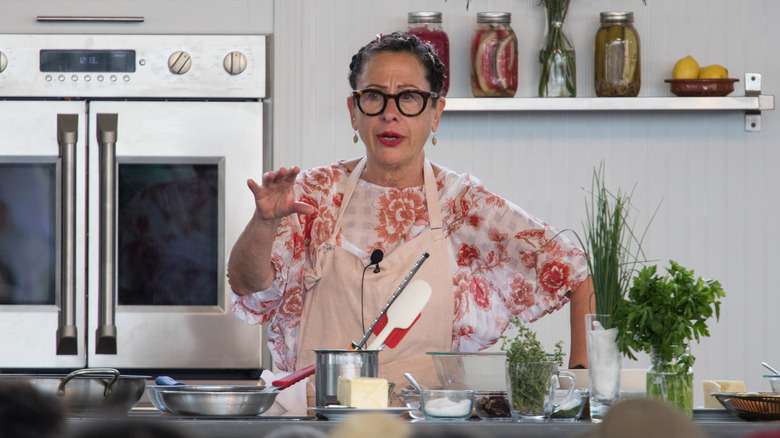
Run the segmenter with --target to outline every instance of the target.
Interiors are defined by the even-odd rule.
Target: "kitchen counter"
[[[338,423],[333,421],[319,420],[313,417],[245,417],[231,418],[178,416],[146,410],[132,410],[127,418],[153,422],[163,422],[183,431],[205,438],[233,438],[262,437],[275,430],[293,425],[306,425],[327,433]],[[456,430],[469,436],[485,438],[517,438],[575,437],[592,431],[599,425],[586,421],[550,421],[538,423],[495,422],[473,419],[465,422],[446,423],[417,420],[413,422],[413,428],[428,436],[454,436],[449,431]],[[720,412],[704,413],[694,412],[694,420],[709,437],[740,437],[752,433],[771,430],[780,430],[780,422],[747,422],[732,416],[725,411]],[[100,419],[81,417],[68,418],[65,438],[75,438],[78,432],[95,424]]]

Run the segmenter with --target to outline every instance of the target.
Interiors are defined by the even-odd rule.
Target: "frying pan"
[[[273,381],[271,387],[242,385],[220,386],[194,385],[165,385],[149,386],[149,397],[155,407],[164,412],[180,415],[209,416],[256,416],[268,410],[273,404],[279,391],[288,387],[314,373],[314,366],[293,373],[283,378]],[[157,379],[157,383],[166,383],[161,379]]]

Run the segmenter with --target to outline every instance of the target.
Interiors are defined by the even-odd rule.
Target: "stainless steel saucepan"
[[[110,368],[91,368],[78,370],[66,375],[28,374],[0,374],[0,381],[26,381],[43,393],[57,396],[61,399],[66,410],[72,413],[92,413],[108,411],[127,412],[136,404],[143,394],[148,376],[121,375],[118,370]]]
[[[314,366],[310,366],[280,379],[273,381],[271,387],[242,385],[215,386],[203,385],[165,385],[149,386],[148,391],[150,399],[155,407],[164,412],[180,415],[215,416],[256,416],[268,410],[273,404],[279,391],[290,386],[315,372]]]

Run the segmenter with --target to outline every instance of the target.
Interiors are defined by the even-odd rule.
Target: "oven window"
[[[55,224],[56,194],[55,189],[56,163],[0,163],[0,304],[55,304],[56,242]]]
[[[118,170],[118,255],[117,264],[118,304],[123,305],[217,305],[219,287],[218,268],[220,264],[218,246],[218,164],[120,164]]]

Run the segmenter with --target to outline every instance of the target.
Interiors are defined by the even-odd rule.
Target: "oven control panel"
[[[253,99],[266,97],[267,58],[266,35],[144,35],[0,34],[0,97],[127,98],[240,98]]]

